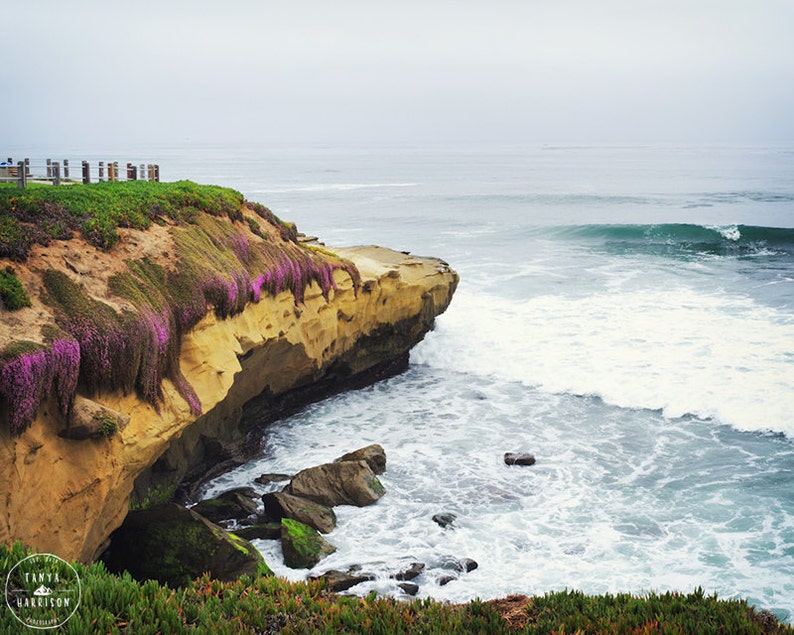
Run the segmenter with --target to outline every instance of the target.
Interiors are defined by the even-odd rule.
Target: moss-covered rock
[[[271,518],[278,520],[285,517],[297,520],[323,533],[330,533],[336,526],[336,516],[332,508],[304,498],[299,497],[283,492],[273,492],[266,494],[262,497],[267,515]]]
[[[294,569],[312,568],[326,556],[334,552],[336,548],[323,538],[315,529],[293,519],[283,518],[281,522],[281,539],[285,565]]]
[[[107,565],[110,570],[119,573],[126,570],[137,580],[153,579],[171,586],[183,586],[205,573],[218,580],[232,581],[243,575],[256,576],[263,572],[264,559],[251,543],[222,529],[193,511],[176,504],[169,503],[146,510],[130,513],[124,523],[112,536]]]

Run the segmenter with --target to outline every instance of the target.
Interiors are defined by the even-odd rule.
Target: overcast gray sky
[[[2,108],[0,141],[10,145],[38,144],[250,141],[274,143],[402,143],[497,142],[501,143],[794,142],[794,0],[402,0],[398,1],[112,0],[4,0],[0,20]]]

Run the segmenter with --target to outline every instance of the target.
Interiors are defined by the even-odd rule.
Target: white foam
[[[551,392],[598,396],[615,406],[661,410],[670,418],[689,414],[718,420],[745,431],[774,430],[794,438],[794,389],[794,324],[789,317],[744,297],[721,294],[702,295],[686,287],[667,290],[642,290],[592,295],[576,298],[548,295],[513,303],[497,297],[460,290],[447,313],[438,319],[436,328],[412,354],[413,362],[515,380]]]

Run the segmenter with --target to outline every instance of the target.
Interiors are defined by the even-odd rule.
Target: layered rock
[[[0,426],[0,478],[4,486],[0,502],[0,541],[19,541],[67,559],[90,561],[98,554],[110,533],[124,521],[134,489],[140,502],[168,498],[180,481],[232,456],[244,443],[249,424],[264,417],[273,417],[317,386],[332,391],[373,371],[407,359],[407,351],[431,328],[434,317],[447,308],[457,283],[457,274],[440,260],[415,257],[378,247],[335,249],[336,254],[354,263],[362,279],[357,292],[349,274],[340,268],[332,272],[334,288],[321,289],[315,282],[306,287],[301,302],[288,290],[246,305],[242,311],[223,320],[211,311],[182,337],[178,368],[201,403],[201,416],[169,379],[162,380],[162,397],[156,407],[137,394],[114,392],[89,395],[101,407],[124,415],[124,421],[109,435],[88,428],[85,441],[59,437],[65,426],[56,395],[44,400],[29,428],[13,437],[5,425]],[[96,297],[108,297],[98,277],[91,277],[90,269],[117,266],[121,258],[159,257],[168,247],[152,247],[137,230],[124,230],[127,239],[114,255],[62,244],[40,252],[43,267],[57,267],[71,262],[70,273]],[[44,304],[35,301],[29,315],[46,322]],[[34,283],[35,275],[20,267],[19,278]],[[15,326],[9,321],[0,331],[5,336]],[[154,226],[149,232],[164,232]],[[6,409],[0,419],[10,417]]]

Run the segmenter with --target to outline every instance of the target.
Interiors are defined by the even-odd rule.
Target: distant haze
[[[135,2],[29,0],[4,2],[0,19],[2,112],[0,119],[0,152],[3,145],[247,141],[269,143],[609,143],[690,142],[786,143],[794,141],[794,7],[792,0],[536,0],[266,1],[142,0]]]

